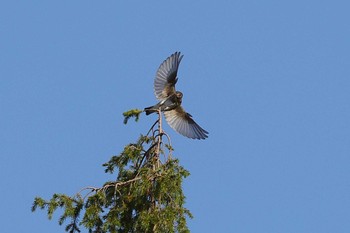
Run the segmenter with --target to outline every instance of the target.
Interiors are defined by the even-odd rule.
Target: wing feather
[[[180,52],[175,52],[175,53],[168,57],[158,68],[154,82],[154,87],[155,95],[158,100],[163,100],[170,95],[175,93],[175,85],[177,81],[177,74],[179,65],[182,59],[183,55],[180,54]]]
[[[164,112],[165,118],[168,123],[174,130],[183,135],[190,138],[195,139],[204,139],[208,137],[208,132],[199,126],[192,118],[190,114],[186,113],[184,109],[180,106],[172,110]]]

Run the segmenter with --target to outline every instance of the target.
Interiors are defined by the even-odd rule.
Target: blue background
[[[175,51],[180,51],[185,55],[180,66],[177,89],[184,93],[183,106],[203,128],[211,133],[206,141],[191,140],[179,135],[166,125],[165,129],[172,138],[174,154],[192,174],[184,183],[187,205],[196,218],[187,222],[192,232],[286,233],[335,232],[350,232],[350,26],[350,3],[346,1],[156,1],[1,1],[0,7],[0,140],[1,232],[64,232],[64,227],[57,224],[58,214],[49,222],[44,211],[31,212],[30,207],[35,196],[50,198],[53,193],[74,194],[87,185],[100,186],[104,181],[114,179],[113,175],[104,174],[102,164],[121,151],[126,144],[136,140],[141,132],[145,134],[157,116],[142,117],[138,123],[123,124],[122,112],[134,108],[142,108],[156,103],[153,91],[153,80],[159,64]]]

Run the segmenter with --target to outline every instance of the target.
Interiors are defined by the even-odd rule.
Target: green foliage
[[[118,171],[116,180],[106,182],[102,187],[86,187],[72,197],[62,194],[54,194],[51,199],[47,201],[37,196],[33,203],[32,210],[41,209],[46,209],[49,220],[53,217],[53,213],[60,207],[64,212],[59,218],[59,224],[67,223],[65,230],[70,233],[79,232],[82,226],[92,232],[109,232],[113,233],[130,232],[157,232],[161,233],[168,232],[189,232],[186,222],[187,217],[193,218],[190,211],[184,207],[185,197],[182,191],[182,180],[189,176],[189,172],[179,165],[178,159],[171,158],[172,146],[162,141],[164,135],[169,138],[161,129],[154,129],[158,120],[151,128],[147,135],[141,135],[137,141],[126,146],[120,154],[112,157],[107,163],[103,164],[106,173],[113,174]],[[124,114],[125,117],[131,114]]]
[[[128,111],[127,111],[123,113],[124,119],[124,124],[127,124],[128,120],[132,117],[136,117],[135,118],[136,123],[139,119],[140,114],[144,111],[137,109],[133,109]]]
[[[52,198],[48,201],[46,201],[40,197],[36,197],[33,204],[32,209],[33,213],[38,207],[41,209],[47,209],[47,214],[49,219],[52,219],[53,214],[58,207],[64,208],[64,212],[59,219],[59,225],[62,225],[67,218],[71,218],[71,222],[66,226],[66,232],[80,232],[80,231],[77,225],[78,218],[84,204],[80,196],[75,196],[77,197],[72,198],[63,194],[54,194]]]

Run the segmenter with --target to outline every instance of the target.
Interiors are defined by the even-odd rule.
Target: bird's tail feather
[[[155,112],[157,112],[157,110],[153,108],[155,107],[153,106],[149,107],[148,107],[144,109],[144,110],[146,114],[147,115],[151,114]]]

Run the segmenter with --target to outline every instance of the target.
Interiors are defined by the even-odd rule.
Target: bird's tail
[[[157,110],[157,109],[154,108],[154,106],[150,106],[152,107],[148,107],[144,109],[144,110],[146,114],[147,115],[151,114],[158,111]]]

